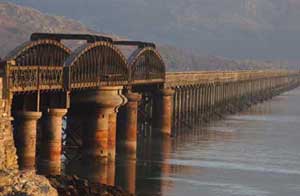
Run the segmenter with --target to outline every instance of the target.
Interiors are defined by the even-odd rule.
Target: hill
[[[59,16],[54,16],[46,15],[35,9],[30,8],[9,3],[0,3],[0,45],[1,43],[0,52],[0,56],[3,56],[19,44],[27,40],[32,32],[49,32],[72,33],[95,33],[95,31],[83,25],[79,22]],[[195,50],[183,49],[168,45],[159,45],[158,49],[159,49],[170,71],[177,70],[213,70],[220,69],[224,70],[241,69],[257,69],[274,67],[274,63],[266,63],[251,61],[237,61],[226,58],[213,56],[201,55]],[[113,35],[109,35],[115,39],[119,39],[119,36]],[[100,33],[101,35],[106,34]]]
[[[110,0],[110,1],[98,0],[8,0],[16,3],[33,7],[50,14],[61,15],[76,19],[98,31],[102,32],[113,33],[126,36],[132,39],[140,39],[150,40],[182,48],[195,48],[202,54],[206,54],[216,56],[222,56],[235,59],[288,60],[292,62],[300,62],[300,41],[299,37],[300,29],[300,0],[183,0],[153,0],[149,1],[143,0]]]

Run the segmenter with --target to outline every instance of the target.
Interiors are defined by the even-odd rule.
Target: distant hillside
[[[300,69],[296,62],[292,66],[290,62],[284,61],[280,61],[246,60],[234,60],[222,57],[214,56],[200,55],[196,52],[191,50],[185,49],[181,49],[171,46],[164,45],[158,47],[159,50],[163,57],[166,64],[172,66],[169,66],[169,70],[179,71],[206,70],[244,70],[267,69]]]
[[[11,50],[21,43],[28,40],[31,33],[36,32],[49,32],[72,33],[96,33],[94,31],[74,20],[67,19],[63,17],[46,15],[37,10],[9,3],[0,3],[0,48],[0,56],[3,57]],[[175,70],[213,70],[220,69],[224,70],[243,69],[259,69],[276,67],[271,63],[260,63],[251,61],[243,62],[236,61],[220,57],[208,56],[200,56],[197,52],[186,49],[179,49],[173,46],[163,45],[159,45],[159,49],[170,71]],[[119,37],[115,35],[111,35],[114,39],[118,39]]]
[[[31,33],[36,32],[90,32],[90,30],[78,22],[72,20],[66,19],[63,17],[49,16],[45,15],[40,12],[36,10],[25,7],[19,6],[13,4],[5,3],[0,3],[0,27],[0,55],[3,56],[19,44],[23,42],[28,40]]]
[[[132,39],[145,39],[185,48],[195,48],[203,54],[207,54],[215,56],[223,56],[227,58],[240,59],[260,59],[267,60],[271,59],[278,60],[300,61],[300,41],[299,37],[300,31],[300,0],[0,0],[12,2],[36,8],[46,13],[57,15],[63,15],[78,20],[100,32],[104,32],[113,33],[126,36]]]

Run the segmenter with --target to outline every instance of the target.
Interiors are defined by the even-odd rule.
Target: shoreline
[[[71,176],[62,176],[64,175],[57,176],[53,176],[49,175],[51,176],[46,176],[50,183],[52,187],[54,187],[57,191],[59,196],[64,196],[68,195],[77,196],[127,196],[132,196],[134,195],[126,191],[121,188],[122,187],[108,185],[104,184],[91,182],[85,179],[79,177],[75,175]]]

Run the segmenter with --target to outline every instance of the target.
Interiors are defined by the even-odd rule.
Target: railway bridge
[[[83,157],[105,161],[114,160],[116,153],[135,159],[136,155],[138,136],[149,137],[162,137],[175,136],[190,128],[195,124],[207,123],[211,119],[220,118],[227,113],[234,113],[253,104],[267,100],[281,93],[300,86],[300,73],[295,71],[280,70],[187,72],[166,72],[166,67],[162,58],[153,43],[134,41],[115,41],[110,38],[96,35],[70,34],[52,34],[34,33],[29,41],[21,45],[7,55],[0,63],[0,80],[2,84],[1,99],[8,103],[5,109],[12,117],[14,139],[17,150],[19,168],[24,169],[34,169],[36,164],[41,172],[60,173],[62,149],[79,148]],[[64,44],[64,40],[77,40],[86,42],[73,51]],[[130,54],[125,56],[124,48],[130,48]],[[67,158],[69,153],[64,153]]]

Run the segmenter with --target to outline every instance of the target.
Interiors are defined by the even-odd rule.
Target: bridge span
[[[246,107],[269,99],[284,92],[300,86],[300,73],[296,71],[277,70],[177,72],[166,72],[166,67],[154,44],[145,42],[115,41],[109,38],[93,35],[59,34],[45,34],[37,33],[32,35],[30,40],[16,48],[3,59],[0,64],[0,74],[1,104],[5,103],[2,109],[12,116],[13,131],[15,144],[17,149],[19,168],[24,169],[34,169],[37,162],[40,173],[60,173],[62,151],[68,158],[68,150],[76,148],[87,159],[91,158],[106,161],[114,161],[116,153],[135,160],[138,136],[155,137],[175,136],[196,124],[207,123],[212,119],[219,118],[226,114],[240,111]],[[63,40],[82,40],[87,42],[73,50],[64,45]],[[121,47],[130,47],[134,51],[127,57],[122,51]]]

